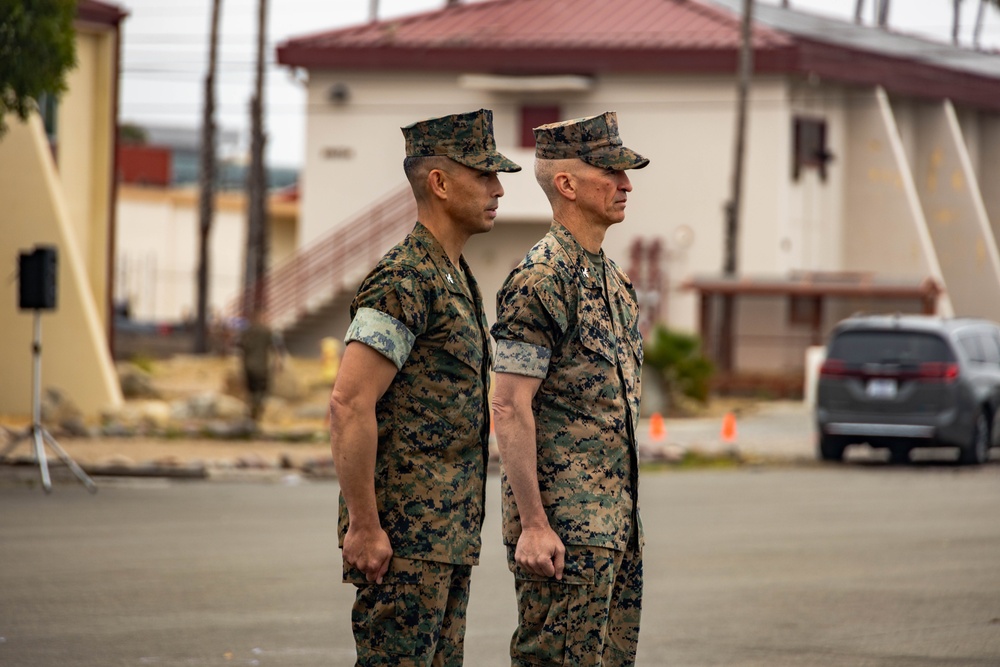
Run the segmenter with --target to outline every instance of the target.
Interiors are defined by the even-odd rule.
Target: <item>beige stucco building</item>
[[[723,277],[724,205],[730,195],[735,124],[739,18],[736,0],[625,0],[615,3],[612,22],[605,1],[577,0],[572,13],[528,0],[491,0],[299,38],[278,46],[278,60],[307,78],[308,108],[300,237],[304,253],[321,238],[333,245],[366,210],[392,198],[403,184],[401,126],[418,119],[486,107],[494,110],[498,148],[526,168],[522,173],[502,175],[505,191],[494,232],[471,240],[466,255],[483,288],[492,318],[492,295],[510,269],[549,226],[549,207],[532,177],[531,127],[552,120],[617,111],[624,142],[652,160],[649,168],[629,173],[633,184],[625,224],[609,231],[603,248],[631,274],[650,318],[688,332],[711,326],[718,295],[762,280],[774,288],[738,297],[733,371],[801,375],[805,350],[842,317],[859,308],[917,310],[1000,319],[1000,262],[996,237],[1000,223],[1000,191],[981,185],[996,182],[1000,168],[1000,57],[775,7],[758,7],[753,32],[755,71],[751,90],[736,278]],[[351,286],[346,284],[285,317],[293,341],[299,316],[309,313],[308,336],[343,333]],[[844,291],[827,299],[823,284],[834,282]]]
[[[113,252],[115,182],[114,163],[117,116],[120,26],[126,14],[116,6],[89,0],[80,0],[77,5],[76,40],[77,65],[67,75],[68,90],[58,101],[53,134],[48,138],[41,117],[36,113],[23,123],[8,115],[9,132],[0,140],[0,246],[3,250],[3,275],[17,275],[19,251],[29,251],[36,245],[56,246],[58,254],[58,297],[55,311],[42,311],[42,386],[58,388],[87,415],[121,403],[122,397],[109,350],[111,257]],[[17,280],[6,281],[0,295],[0,413],[13,416],[30,414],[33,311],[20,312]]]
[[[199,194],[195,187],[149,187],[121,185],[117,202],[118,230],[116,248],[116,300],[128,304],[131,317],[137,320],[175,323],[192,320],[196,311],[196,281],[198,256]],[[208,301],[209,313],[223,317],[242,288],[246,249],[246,197],[243,191],[225,191],[216,193],[209,252],[210,279]],[[267,204],[267,218],[269,229],[269,264],[278,265],[293,255],[297,247],[298,221],[298,200],[296,191],[270,193]]]

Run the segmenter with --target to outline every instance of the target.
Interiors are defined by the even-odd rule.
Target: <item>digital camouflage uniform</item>
[[[480,290],[463,257],[456,268],[432,233],[418,221],[410,235],[386,254],[365,280],[351,306],[352,321],[344,342],[362,342],[390,359],[399,371],[375,407],[379,431],[374,482],[380,522],[393,547],[393,557],[381,584],[368,582],[362,572],[345,564],[344,580],[358,586],[352,621],[360,665],[461,665],[471,567],[478,562],[485,501],[485,479],[488,456],[490,345]],[[403,128],[408,156],[419,157],[435,146],[446,145],[448,156],[479,164],[478,169],[511,171],[519,168],[494,150],[491,112],[483,111],[426,121]],[[339,527],[340,547],[348,528],[348,511],[341,495]]]
[[[556,220],[547,234],[508,277],[497,298],[497,321],[491,332],[496,341],[495,371],[538,378],[542,381],[531,403],[536,429],[537,476],[542,502],[550,525],[568,549],[562,581],[533,575],[515,564],[514,555],[521,528],[513,491],[503,474],[503,535],[518,597],[520,623],[511,643],[513,665],[621,665],[634,664],[641,608],[643,538],[637,500],[638,470],[635,430],[639,415],[640,375],[643,355],[635,290],[624,272],[601,251],[603,267],[594,265],[579,242]],[[578,157],[597,166],[619,169],[642,167],[649,162],[621,145],[613,112],[596,117],[536,128],[536,156],[546,160]]]

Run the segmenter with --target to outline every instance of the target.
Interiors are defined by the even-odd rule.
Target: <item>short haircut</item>
[[[436,169],[447,171],[453,162],[450,158],[441,156],[409,156],[404,158],[403,165],[404,174],[409,182],[415,198],[419,202],[426,201],[426,182],[427,176],[431,170]]]
[[[556,174],[562,172],[575,173],[577,166],[583,162],[577,158],[557,159],[540,159],[536,158],[534,164],[535,178],[550,203],[556,202],[560,196],[555,186],[554,179]]]

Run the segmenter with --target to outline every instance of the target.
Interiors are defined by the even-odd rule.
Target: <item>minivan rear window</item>
[[[858,331],[841,333],[833,339],[827,357],[841,360],[848,364],[859,364],[872,363],[909,365],[930,362],[954,362],[955,357],[945,340],[933,334],[918,332],[894,331]]]

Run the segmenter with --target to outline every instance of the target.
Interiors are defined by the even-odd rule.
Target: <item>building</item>
[[[196,280],[199,250],[199,190],[194,185],[160,186],[152,184],[141,185],[122,183],[117,201],[118,221],[115,297],[122,310],[128,312],[130,318],[146,322],[177,323],[193,321],[196,310]],[[242,289],[246,247],[247,207],[245,191],[217,191],[209,247],[209,313],[222,317]],[[270,250],[269,262],[273,266],[292,256],[297,246],[298,224],[298,190],[293,186],[270,192],[267,202]]]
[[[732,361],[723,376],[780,376],[801,382],[805,353],[842,317],[858,309],[923,311],[1000,319],[1000,257],[996,240],[1000,218],[1000,191],[980,185],[996,182],[1000,168],[1000,57],[776,7],[760,7],[752,31],[754,61],[736,278],[723,276],[724,205],[730,195],[740,23],[735,0],[618,0],[612,10],[601,0],[543,3],[532,0],[490,0],[293,39],[277,47],[279,63],[307,72],[308,114],[299,242],[306,257],[313,247],[343,248],[362,265],[367,259],[352,240],[367,211],[397,200],[403,184],[401,126],[420,118],[486,107],[494,110],[499,149],[528,169],[502,178],[505,191],[494,232],[471,240],[466,255],[476,272],[493,316],[492,292],[549,223],[548,205],[531,176],[534,125],[617,110],[624,142],[653,160],[648,168],[629,174],[634,186],[624,227],[610,230],[604,248],[625,267],[643,296],[643,309],[674,329],[701,331],[710,354]],[[351,288],[368,267],[343,267],[335,288],[327,281],[313,298],[273,300],[289,339],[344,332]],[[736,331],[728,340],[716,330],[719,294],[736,294]],[[405,231],[412,224],[405,216],[380,226]]]
[[[0,248],[4,250],[2,275],[16,275],[19,251],[29,251],[36,245],[53,245],[58,252],[57,307],[54,311],[39,311],[43,334],[42,379],[44,387],[58,388],[87,415],[121,404],[122,397],[107,341],[111,325],[111,281],[114,250],[115,153],[121,25],[127,14],[116,5],[90,0],[77,2],[76,38],[77,66],[66,75],[68,88],[55,105],[48,105],[46,119],[35,113],[25,122],[8,117],[9,131],[0,141]],[[18,281],[6,281],[0,292],[0,379],[0,415],[29,415],[31,407],[33,312],[19,311]]]
[[[192,320],[196,311],[196,282],[198,255],[199,213],[200,130],[190,128],[155,126],[135,126],[145,135],[145,142],[123,144],[119,149],[119,189],[117,203],[117,225],[115,301],[135,320],[177,323]],[[219,131],[215,205],[209,250],[209,313],[222,313],[241,290],[245,260],[247,219],[246,196],[247,165],[238,156],[238,132]],[[266,171],[268,186],[269,263],[276,265],[293,254],[298,245],[298,170],[271,166]]]

